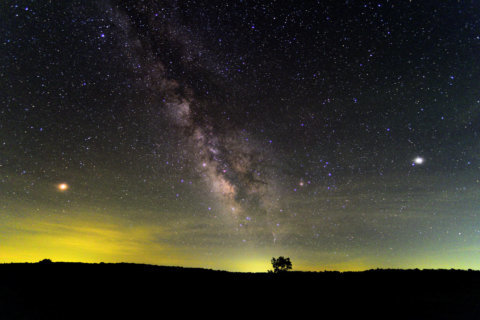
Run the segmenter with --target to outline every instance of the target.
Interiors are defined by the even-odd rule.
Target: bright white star
[[[414,160],[414,163],[417,164],[422,164],[424,162],[424,158],[420,157],[416,157]]]

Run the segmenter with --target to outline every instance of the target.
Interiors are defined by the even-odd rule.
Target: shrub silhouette
[[[53,262],[49,259],[44,259],[40,261],[37,263],[44,264],[49,264]]]
[[[277,258],[272,258],[271,263],[272,263],[273,271],[274,273],[278,273],[287,272],[287,271],[292,269],[292,264],[290,260],[290,258],[285,258],[282,256],[281,256],[276,259]]]

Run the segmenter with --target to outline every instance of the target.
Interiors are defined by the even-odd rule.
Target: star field
[[[121,261],[245,271],[266,271],[272,256],[289,256],[296,270],[362,270],[372,268],[479,268],[480,146],[478,139],[480,124],[480,8],[475,1],[326,1],[308,2],[288,1],[110,1],[91,2],[7,1],[1,4],[0,61],[0,262],[52,260],[56,261],[115,262]]]

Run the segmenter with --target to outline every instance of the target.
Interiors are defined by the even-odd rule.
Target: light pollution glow
[[[193,249],[188,246],[166,244],[157,242],[158,237],[170,238],[172,231],[157,225],[148,224],[140,225],[130,225],[127,221],[109,216],[92,215],[84,213],[72,216],[50,215],[45,219],[40,220],[33,217],[4,219],[0,227],[0,242],[2,246],[0,257],[0,263],[21,262],[37,262],[46,258],[56,261],[96,263],[103,262],[111,263],[128,262],[189,267],[202,267],[217,270],[244,272],[265,272],[269,269],[272,255],[285,255],[291,257],[295,270],[312,271],[360,271],[375,268],[457,268],[462,269],[480,267],[480,263],[471,255],[477,248],[445,248],[444,253],[426,250],[411,250],[409,259],[391,257],[390,261],[372,254],[368,255],[360,249],[356,253],[351,251],[347,254],[309,251],[298,253],[288,248],[260,249],[251,248],[233,249],[227,252],[219,250],[211,250],[207,252],[202,249]],[[352,257],[348,260],[344,260],[347,255]]]

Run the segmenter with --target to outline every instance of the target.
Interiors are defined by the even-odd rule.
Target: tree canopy
[[[292,264],[290,260],[290,258],[286,258],[282,256],[281,256],[277,258],[272,258],[271,263],[272,263],[273,271],[274,273],[278,273],[285,272],[292,269]]]

